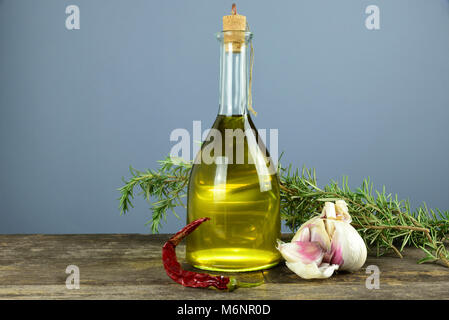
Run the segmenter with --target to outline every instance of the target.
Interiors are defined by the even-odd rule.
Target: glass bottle
[[[276,248],[276,241],[280,236],[280,192],[278,176],[268,153],[255,128],[247,109],[248,103],[249,46],[253,34],[246,31],[224,31],[216,34],[221,46],[220,62],[220,94],[218,115],[194,162],[189,180],[187,206],[187,224],[201,217],[210,217],[210,221],[204,223],[187,238],[186,257],[189,263],[200,269],[233,272],[259,270],[271,267],[279,263],[280,255]]]

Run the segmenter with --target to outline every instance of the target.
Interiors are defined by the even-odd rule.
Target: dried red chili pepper
[[[181,267],[181,266],[177,260],[175,248],[184,238],[192,232],[202,223],[211,219],[206,217],[193,221],[178,232],[165,243],[162,249],[162,258],[164,267],[168,276],[176,282],[184,286],[200,288],[214,287],[219,290],[227,290],[231,291],[239,287],[253,287],[261,284],[264,282],[256,283],[249,283],[239,282],[235,277],[214,276],[204,273],[200,273],[184,270]]]

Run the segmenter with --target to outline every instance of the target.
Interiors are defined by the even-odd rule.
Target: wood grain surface
[[[303,280],[290,271],[283,262],[272,269],[256,272],[234,274],[242,281],[255,282],[263,279],[266,283],[256,288],[242,288],[232,292],[221,292],[210,289],[185,288],[175,283],[166,275],[161,262],[161,247],[170,235],[106,234],[90,234],[88,235],[0,235],[0,299],[197,299],[385,299],[449,299],[449,269],[437,264],[416,264],[417,260],[423,256],[420,250],[409,248],[404,251],[404,258],[400,259],[393,255],[379,258],[369,256],[364,268],[354,273],[339,273],[327,280]],[[65,283],[68,276],[65,271],[68,265],[77,265],[80,271],[80,289],[67,290]],[[369,264],[378,266],[381,272],[379,289],[367,289],[366,285],[367,277],[366,268]],[[183,243],[177,249],[179,259],[187,269],[195,270],[184,262],[185,248]]]

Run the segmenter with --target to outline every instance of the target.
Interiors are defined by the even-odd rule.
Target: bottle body
[[[187,237],[186,252],[187,261],[194,266],[201,269],[233,272],[258,270],[268,268],[277,264],[281,258],[276,246],[276,241],[280,236],[280,189],[276,169],[247,111],[248,101],[249,49],[252,33],[244,31],[224,31],[216,35],[220,45],[220,87],[218,115],[194,161],[189,181],[187,200],[187,224],[201,217],[209,217],[210,221],[204,224]]]
[[[248,114],[242,115],[218,115],[211,131],[216,129],[214,139],[206,138],[192,168],[188,189],[187,212],[187,220],[190,222],[202,217],[211,217],[210,221],[204,224],[187,238],[186,257],[188,262],[199,269],[236,272],[265,269],[276,265],[281,257],[275,247],[276,241],[280,236],[280,201],[278,177],[263,143],[262,143]],[[199,158],[206,152],[210,158],[207,162]],[[239,132],[230,139],[230,133]]]

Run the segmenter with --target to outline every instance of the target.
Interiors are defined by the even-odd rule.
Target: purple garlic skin
[[[367,253],[366,245],[358,233],[350,223],[352,220],[349,214],[346,202],[342,200],[338,200],[334,203],[330,202],[326,202],[321,215],[313,218],[304,223],[298,230],[290,243],[284,243],[279,240],[277,248],[286,261],[287,267],[303,279],[318,279],[329,278],[333,274],[335,270],[356,271],[362,267],[366,261]]]

